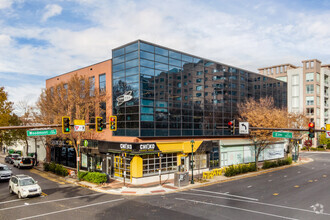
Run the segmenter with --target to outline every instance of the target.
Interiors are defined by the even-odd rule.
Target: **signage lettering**
[[[140,149],[141,151],[145,151],[154,150],[155,148],[155,144],[140,144]]]
[[[133,91],[126,91],[125,93],[116,98],[117,102],[117,105],[120,106],[124,103],[130,101],[133,97],[132,95]]]
[[[130,150],[131,152],[132,148],[132,144],[120,144],[120,149],[123,150]]]

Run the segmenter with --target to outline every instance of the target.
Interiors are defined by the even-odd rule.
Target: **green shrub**
[[[102,183],[106,182],[107,180],[107,175],[102,173],[96,172],[87,172],[87,173],[83,178],[83,180],[90,182],[99,184]]]
[[[264,160],[263,167],[261,168],[266,169],[272,168],[280,166],[288,165],[292,164],[292,159],[293,158],[289,157],[285,159],[279,159],[276,161],[265,161]]]
[[[49,171],[49,163],[45,163],[43,164],[44,170],[45,171]]]
[[[255,163],[248,163],[250,164],[245,164],[233,165],[229,166],[225,171],[224,175],[227,177],[234,176],[243,173],[252,172],[250,171],[255,171]]]
[[[84,180],[84,177],[89,173],[87,172],[79,171],[78,174],[78,179],[80,180]]]
[[[313,148],[310,148],[311,151],[317,151],[317,148],[311,147]]]
[[[68,174],[68,173],[67,169],[62,166],[64,165],[56,164],[54,173],[58,175],[65,176],[69,175]]]
[[[52,161],[49,165],[49,171],[53,172],[54,174],[55,172],[56,164],[53,162]]]
[[[307,148],[306,147],[302,147],[301,150],[307,150]]]

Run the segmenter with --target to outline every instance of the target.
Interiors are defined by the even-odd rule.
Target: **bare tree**
[[[95,111],[101,102],[107,102],[109,99],[105,92],[100,94],[94,87],[88,77],[75,75],[67,82],[63,84],[63,82],[51,88],[45,89],[40,96],[37,105],[39,112],[36,116],[36,121],[46,124],[61,124],[62,116],[70,116],[72,124],[74,119],[90,121],[91,119],[95,117],[95,113],[102,113],[99,111]],[[78,143],[84,139],[95,139],[99,136],[94,130],[86,129],[85,132],[72,132],[69,134],[62,134],[61,128],[58,128],[58,137],[62,139],[69,139],[74,147],[77,155],[79,154],[78,149]],[[77,170],[80,166],[81,162],[77,164]],[[90,115],[92,112],[94,115]]]
[[[282,128],[286,128],[288,124],[288,114],[286,109],[278,108],[275,107],[273,98],[266,97],[258,100],[251,98],[247,99],[244,103],[238,104],[239,114],[238,121],[248,121],[251,127],[261,127]],[[278,140],[278,138],[272,137],[272,131],[266,130],[251,130],[250,133],[250,137],[254,142],[257,148],[256,151],[256,164],[258,164],[258,160],[260,153],[266,149],[270,144]]]

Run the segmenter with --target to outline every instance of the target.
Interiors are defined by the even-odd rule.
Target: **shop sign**
[[[123,94],[116,98],[117,102],[117,106],[120,106],[126,102],[130,101],[133,97],[132,95],[133,91],[129,90],[131,91],[127,91]]]
[[[140,144],[140,151],[154,151],[155,147],[155,144]]]
[[[120,149],[123,151],[132,151],[132,144],[120,144]]]

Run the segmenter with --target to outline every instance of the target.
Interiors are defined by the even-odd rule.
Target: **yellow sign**
[[[330,131],[330,124],[326,124],[326,130],[329,131]]]
[[[74,125],[85,125],[85,120],[74,120]]]

